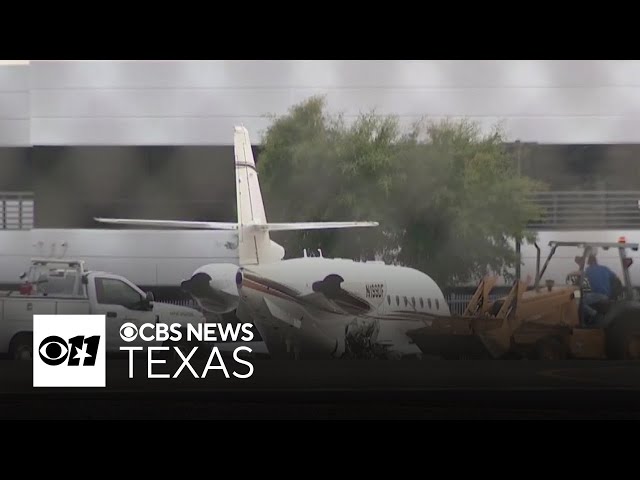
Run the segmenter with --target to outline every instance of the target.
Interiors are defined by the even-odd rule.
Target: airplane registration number
[[[384,285],[380,283],[376,283],[374,284],[366,284],[365,286],[366,294],[366,298],[382,298],[384,295]]]

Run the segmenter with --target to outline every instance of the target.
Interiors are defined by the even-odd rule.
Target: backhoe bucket
[[[480,283],[465,312],[474,312],[470,315],[443,317],[435,317],[430,320],[425,320],[424,327],[408,332],[409,336],[426,356],[436,356],[447,359],[464,358],[499,358],[508,352],[511,348],[511,338],[513,331],[518,327],[516,313],[517,305],[527,287],[527,282],[516,281],[508,295],[494,304],[500,308],[496,315],[489,314],[489,308],[488,295],[494,283],[489,278],[485,278]]]

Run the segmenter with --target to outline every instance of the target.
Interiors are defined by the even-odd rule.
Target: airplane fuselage
[[[404,333],[408,330],[417,328],[435,315],[450,315],[448,305],[441,290],[429,276],[414,269],[375,262],[355,262],[351,260],[319,258],[299,258],[242,268],[237,280],[241,303],[240,316],[245,310],[254,322],[272,356],[301,357],[327,357],[366,351],[369,347],[392,354],[407,355],[420,354],[419,350]]]

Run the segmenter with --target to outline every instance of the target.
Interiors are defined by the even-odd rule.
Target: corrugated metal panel
[[[534,195],[535,202],[544,208],[543,218],[530,224],[531,228],[539,230],[556,229],[560,230],[617,229],[635,229],[640,228],[640,191],[557,191],[540,193]]]
[[[29,65],[1,65],[0,70],[0,146],[30,146],[30,115],[29,92]]]
[[[0,66],[0,118],[3,122],[0,143],[6,145],[106,145],[231,144],[233,125],[243,123],[251,128],[254,142],[261,142],[261,130],[269,124],[264,115],[283,113],[294,104],[314,94],[326,95],[330,109],[346,113],[348,121],[361,112],[376,109],[380,114],[397,114],[405,125],[423,117],[468,117],[479,122],[487,131],[498,122],[502,123],[510,139],[544,143],[638,143],[640,139],[640,61],[445,61],[374,61],[297,61],[281,60],[267,61],[221,60],[217,61],[33,61],[28,65]]]

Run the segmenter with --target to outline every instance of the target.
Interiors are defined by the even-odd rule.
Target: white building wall
[[[512,140],[547,143],[635,143],[640,141],[640,61],[443,61],[337,61],[224,61],[32,61],[26,65],[0,65],[0,145],[150,145],[231,144],[234,124],[242,123],[249,128],[256,144],[269,123],[268,114],[284,114],[290,106],[312,95],[325,94],[331,111],[342,112],[349,118],[374,108],[380,113],[398,115],[405,124],[422,118],[467,117],[478,121],[487,129],[501,121]]]
[[[29,74],[30,70],[28,65],[0,65],[0,146],[25,146],[30,144],[30,135]]]

